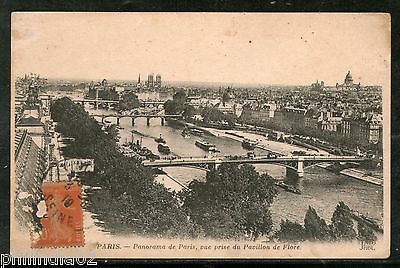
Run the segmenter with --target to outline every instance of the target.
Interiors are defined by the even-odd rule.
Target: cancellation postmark
[[[83,220],[83,216],[81,204],[82,199],[81,194],[82,189],[80,184],[76,182],[47,182],[42,185],[42,189],[47,210],[46,214],[41,219],[42,230],[40,232],[40,237],[36,240],[34,240],[32,246],[35,247],[59,247],[80,246],[84,246]]]

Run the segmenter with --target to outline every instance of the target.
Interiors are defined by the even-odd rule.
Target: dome
[[[348,80],[352,80],[352,74],[351,76],[350,71],[348,71],[348,72],[345,79]]]
[[[350,72],[349,70],[345,78],[344,83],[345,85],[350,86],[353,84],[353,79],[350,73]]]

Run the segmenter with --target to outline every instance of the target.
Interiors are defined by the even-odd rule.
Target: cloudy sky
[[[34,72],[50,78],[123,79],[137,79],[139,73],[144,77],[149,73],[160,73],[165,81],[193,81],[306,85],[318,80],[324,80],[326,84],[332,85],[341,81],[350,69],[354,80],[365,85],[386,83],[390,78],[390,18],[383,14],[297,14],[225,13],[219,14],[201,13],[12,13],[12,75]]]

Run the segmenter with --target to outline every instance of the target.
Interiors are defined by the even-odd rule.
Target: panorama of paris
[[[370,124],[366,128],[369,132],[355,133],[360,128],[361,122],[383,124],[379,117],[381,111],[379,105],[381,89],[372,87],[364,87],[353,82],[349,71],[345,77],[344,83],[329,87],[318,81],[309,86],[295,87],[242,88],[223,85],[211,87],[207,85],[161,85],[161,76],[154,77],[150,74],[146,82],[136,81],[76,81],[48,80],[38,93],[45,112],[52,101],[66,97],[81,105],[103,126],[115,125],[118,130],[118,142],[122,151],[130,156],[135,153],[126,148],[126,144],[135,143],[150,150],[156,157],[152,159],[143,159],[143,165],[157,170],[156,180],[164,185],[172,191],[179,191],[186,188],[192,180],[203,181],[208,170],[224,162],[253,164],[257,171],[267,173],[276,179],[299,190],[301,195],[281,189],[271,206],[272,218],[276,229],[282,219],[288,219],[301,223],[308,206],[313,206],[324,219],[329,220],[338,202],[343,201],[354,210],[374,219],[381,225],[383,220],[383,200],[382,149],[382,125],[378,126],[377,131]],[[343,104],[347,95],[355,97],[359,94],[378,101],[374,102],[377,112],[357,111],[359,118],[322,107],[307,109],[300,107],[303,101],[307,99],[315,104],[327,96]],[[205,123],[201,115],[192,113],[188,119],[181,114],[169,114],[163,105],[168,101],[173,101],[178,92],[184,93],[186,103],[195,107],[212,107],[223,114],[240,120],[233,123],[223,120]],[[297,134],[294,132],[301,124],[327,133],[331,131],[349,138],[355,135],[366,145],[353,148],[335,145],[333,141],[325,142],[323,138]],[[126,92],[134,92],[138,97],[138,107],[128,110],[118,110],[119,97]],[[209,153],[195,144],[199,139],[215,146],[216,150]],[[167,154],[159,152],[157,138],[162,138],[171,151]],[[281,118],[284,129],[274,129],[274,118]],[[17,99],[23,103],[30,93],[28,91],[17,94]],[[17,105],[16,122],[27,116]],[[245,139],[258,144],[249,150],[242,145]],[[374,159],[374,167],[364,168],[361,163],[368,162]],[[266,128],[256,122],[261,116],[265,116]],[[185,130],[198,130],[183,136]],[[18,82],[28,81],[30,77],[26,76]],[[100,94],[109,91],[113,94]],[[358,128],[352,126],[357,123]]]

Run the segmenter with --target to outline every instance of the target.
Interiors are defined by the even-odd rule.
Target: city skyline
[[[149,73],[160,73],[163,77],[163,81],[175,81],[244,84],[283,85],[308,85],[318,80],[332,86],[343,81],[345,75],[350,69],[355,83],[359,82],[364,85],[388,85],[390,78],[390,26],[387,15],[380,14],[258,14],[238,13],[234,14],[186,13],[179,14],[171,13],[121,13],[117,15],[108,13],[13,13],[12,22],[12,52],[13,62],[12,71],[14,76],[32,72],[51,78],[96,80],[103,78],[110,80],[136,80],[139,73],[144,77]],[[132,27],[119,27],[126,24]]]

